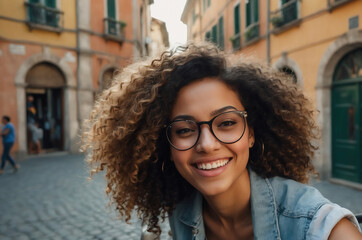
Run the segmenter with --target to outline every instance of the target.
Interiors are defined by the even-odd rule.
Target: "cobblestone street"
[[[117,219],[114,208],[107,208],[108,199],[105,195],[105,182],[100,174],[91,181],[86,180],[88,176],[87,168],[82,155],[61,155],[59,156],[43,156],[26,160],[20,163],[21,167],[16,174],[12,173],[11,167],[7,164],[4,174],[0,176],[0,239],[5,240],[10,239],[19,240],[32,239],[36,240],[49,239],[69,239],[73,240],[94,239],[117,239],[122,240],[141,239],[141,224],[136,218],[131,220],[131,226]],[[161,239],[168,239],[165,235]]]
[[[87,180],[88,175],[87,168],[82,155],[73,155],[57,154],[30,158],[20,162],[21,167],[18,173],[12,173],[11,167],[7,165],[4,174],[0,176],[0,239],[4,240],[13,239],[19,240],[32,239],[106,239],[141,239],[141,224],[136,218],[132,219],[130,225],[118,220],[113,208],[107,208],[108,201],[104,191],[105,183],[101,174],[96,175],[92,181]],[[355,213],[362,213],[362,191],[356,190],[322,181],[314,184],[326,197],[339,204],[350,209]],[[171,239],[165,234],[168,230],[166,222],[163,227],[165,233],[160,239]]]

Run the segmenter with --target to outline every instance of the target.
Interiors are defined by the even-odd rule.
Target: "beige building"
[[[187,26],[188,40],[208,40],[214,42],[226,51],[238,54],[252,55],[293,76],[294,81],[303,89],[308,97],[314,102],[320,113],[318,118],[322,131],[322,137],[318,154],[315,160],[315,165],[323,177],[361,187],[362,179],[362,21],[362,0],[264,0],[229,0],[225,1],[207,0],[188,0],[183,11],[182,20]]]
[[[167,31],[166,24],[162,21],[155,18],[152,18],[151,23],[151,30],[150,34],[151,42],[149,45],[150,51],[150,56],[156,56],[158,55],[169,47],[169,36]]]

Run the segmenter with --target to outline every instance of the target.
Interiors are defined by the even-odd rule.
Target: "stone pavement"
[[[132,240],[141,238],[141,223],[135,218],[131,220],[131,226],[117,219],[114,208],[107,208],[108,200],[105,194],[105,182],[102,175],[95,176],[92,181],[86,180],[89,176],[87,166],[84,162],[82,155],[63,155],[56,155],[33,157],[20,162],[21,167],[15,175],[8,164],[5,168],[5,173],[0,176],[0,239],[5,240],[11,239],[18,240],[32,239],[37,240],[50,239],[54,240],[61,239],[78,240],[97,239]],[[167,234],[163,234],[161,239],[170,239]]]
[[[112,207],[107,208],[108,199],[105,195],[105,182],[101,173],[96,175],[92,181],[88,181],[88,170],[82,155],[53,154],[33,157],[20,162],[21,167],[17,173],[12,173],[11,167],[7,164],[4,174],[0,176],[0,239],[5,240],[11,239],[22,240],[32,239],[36,240],[51,239],[59,239],[82,240],[93,239],[136,240],[141,238],[141,223],[135,216],[131,221],[131,225],[117,219],[115,212]],[[362,191],[357,190],[323,181],[313,183],[326,197],[356,213],[362,213]],[[161,237],[162,240],[171,239],[167,235],[168,227],[166,222],[162,225],[163,233]]]

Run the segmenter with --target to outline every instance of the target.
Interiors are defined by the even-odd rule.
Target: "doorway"
[[[33,117],[38,126],[43,132],[43,136],[40,140],[40,144],[43,152],[47,152],[60,151],[64,150],[64,109],[63,103],[64,101],[64,77],[61,71],[54,65],[49,63],[44,62],[36,65],[28,71],[26,78],[27,85],[26,92],[26,98],[28,102],[30,95],[33,100],[31,104],[35,108]],[[28,130],[27,138],[28,146],[28,153],[34,152],[30,148],[31,135]],[[29,122],[29,116],[27,116],[27,122]]]
[[[362,81],[362,47],[346,54],[340,61],[334,73],[332,89],[332,177],[355,182],[362,183],[362,138]]]

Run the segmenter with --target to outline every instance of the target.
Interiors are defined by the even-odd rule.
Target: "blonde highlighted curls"
[[[242,103],[248,112],[247,122],[254,130],[256,141],[265,145],[262,154],[259,147],[251,148],[249,166],[260,175],[265,177],[282,176],[303,182],[308,179],[308,173],[315,171],[310,161],[315,147],[309,143],[316,137],[316,128],[309,102],[296,87],[285,83],[285,76],[258,65],[243,63],[228,67],[227,57],[212,44],[203,43],[201,44],[190,44],[172,51],[166,51],[157,59],[148,64],[138,64],[128,68],[115,79],[111,88],[105,91],[100,95],[84,128],[82,149],[87,152],[87,158],[92,168],[91,174],[106,170],[107,191],[121,216],[125,216],[127,221],[131,218],[131,213],[135,209],[141,219],[148,224],[150,230],[157,234],[161,232],[158,222],[160,216],[164,219],[167,213],[171,214],[176,204],[195,189],[182,178],[170,160],[170,147],[165,136],[164,127],[169,122],[169,116],[178,93],[181,88],[193,81],[207,77],[216,77],[223,81],[239,94]]]

